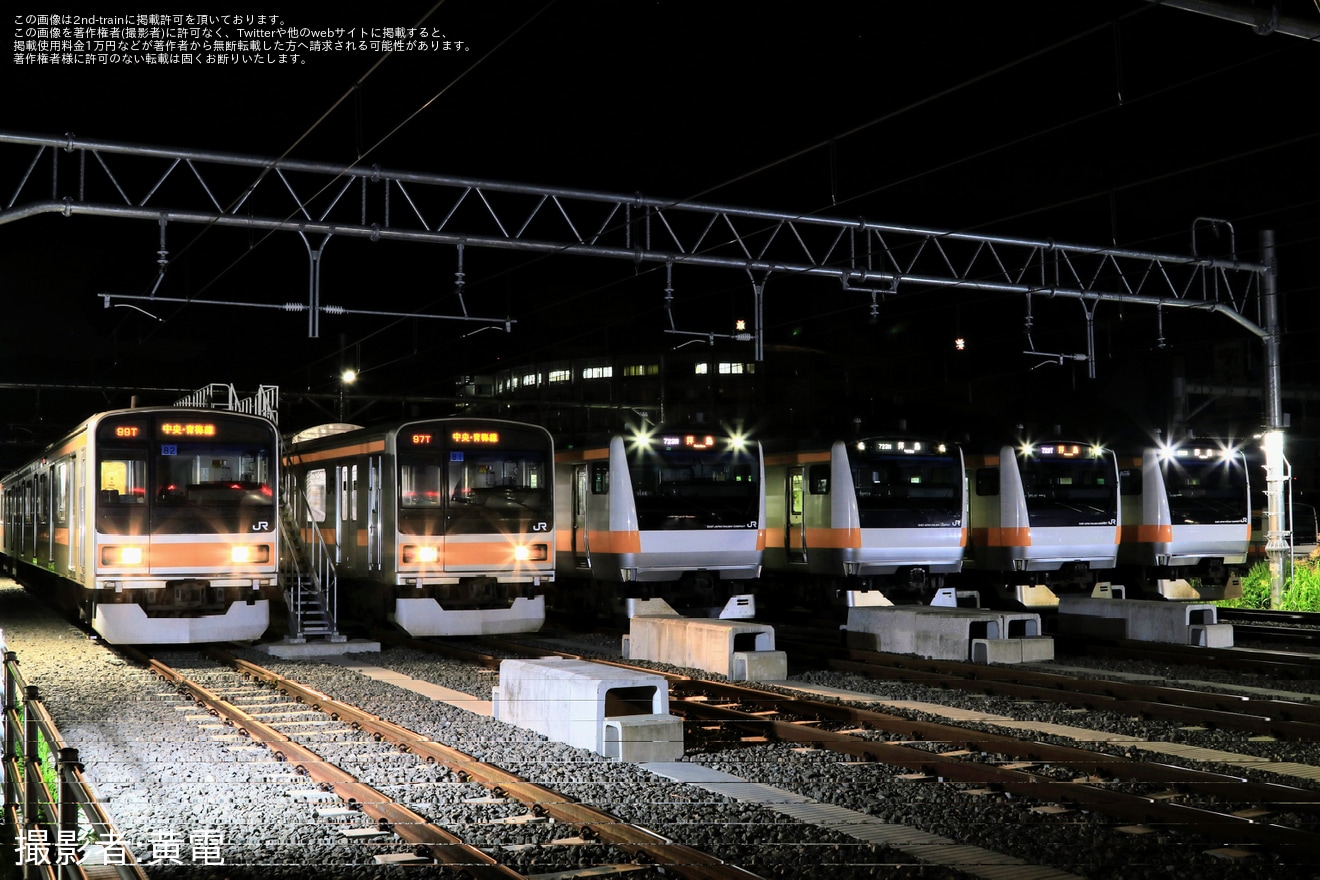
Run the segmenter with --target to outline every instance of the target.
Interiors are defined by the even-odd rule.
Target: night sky
[[[1180,254],[1198,252],[1257,260],[1260,230],[1273,229],[1278,245],[1286,385],[1307,388],[1315,365],[1320,121],[1313,109],[1320,45],[1146,2],[874,3],[521,2],[364,5],[354,16],[253,7],[304,29],[426,27],[451,43],[446,51],[303,51],[289,64],[53,65],[6,59],[0,130],[307,160],[659,197]],[[319,338],[308,338],[306,316],[237,306],[144,304],[145,310],[104,308],[100,293],[236,302],[307,301],[307,251],[300,239],[173,223],[167,231],[168,270],[157,288],[160,230],[154,222],[46,215],[0,225],[0,275],[6,311],[0,330],[0,449],[15,453],[98,409],[125,406],[134,388],[145,402],[169,402],[171,390],[220,383],[332,395],[341,366],[360,368],[363,394],[446,397],[460,374],[486,374],[525,362],[629,350],[671,350],[663,269],[648,264],[470,249],[464,255],[464,303],[472,314],[515,320],[511,334],[437,320],[323,316]],[[846,357],[852,381],[872,381],[887,400],[901,384],[908,400],[940,397],[939,428],[956,434],[986,423],[1065,422],[1085,436],[1139,432],[1161,422],[1175,370],[1196,382],[1260,383],[1260,346],[1232,322],[1202,315],[1117,306],[1098,310],[1096,379],[1080,363],[1046,364],[1027,356],[1021,298],[912,288],[885,302],[873,323],[865,300],[830,281],[771,278],[765,304],[767,357],[788,346]],[[321,301],[397,313],[458,314],[453,246],[340,239],[326,246]],[[674,276],[675,316],[686,329],[724,333],[750,310],[751,286],[745,272],[679,267]],[[1084,352],[1082,309],[1075,303],[1037,303],[1030,342],[1038,352]],[[0,143],[0,192],[7,206],[36,151]],[[1296,0],[1283,11],[1320,24],[1315,4]],[[145,166],[122,181],[134,193],[152,185]],[[1257,413],[1249,403],[1230,412],[1247,433]],[[1302,402],[1286,403],[1298,429],[1310,418]],[[313,407],[290,418],[328,421]]]

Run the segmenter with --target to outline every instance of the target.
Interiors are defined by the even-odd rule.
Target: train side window
[[[346,516],[347,519],[356,520],[357,516],[358,473],[358,468],[357,464],[352,464],[351,469],[349,503],[349,509]]]
[[[595,495],[608,494],[609,490],[609,464],[605,462],[597,462],[591,464],[591,492]]]
[[[338,502],[341,520],[347,520],[349,517],[349,479],[347,466],[341,466],[336,469],[339,486],[338,487]]]
[[[305,494],[307,502],[307,514],[309,522],[322,523],[326,518],[326,469],[318,469],[307,472],[305,479]]]
[[[976,495],[981,496],[997,496],[1000,492],[1000,476],[998,468],[978,468],[976,472],[975,481]]]
[[[830,465],[820,464],[811,466],[809,472],[809,493],[815,495],[827,495],[830,491]]]
[[[68,516],[69,486],[67,463],[61,462],[54,468],[55,480],[55,520],[58,525],[66,525]]]

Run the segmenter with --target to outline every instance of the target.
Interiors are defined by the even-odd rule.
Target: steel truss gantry
[[[332,236],[453,245],[458,249],[457,289],[462,302],[462,248],[472,247],[629,260],[638,263],[733,269],[748,273],[754,294],[753,325],[747,334],[761,361],[765,285],[772,276],[821,277],[876,300],[910,288],[997,292],[1032,297],[1071,298],[1081,302],[1089,328],[1099,302],[1136,303],[1161,309],[1187,308],[1221,313],[1261,339],[1267,350],[1267,430],[1282,431],[1276,291],[1272,235],[1261,236],[1262,263],[1193,254],[1181,255],[879,223],[865,219],[806,215],[715,204],[492,181],[358,165],[344,165],[1,131],[0,146],[31,149],[30,157],[0,160],[0,174],[16,173],[16,179],[0,179],[0,192],[13,188],[0,213],[0,225],[43,214],[88,215],[155,221],[161,225],[160,272],[168,266],[165,232],[171,222],[299,234],[309,253],[308,303],[210,303],[308,312],[310,337],[318,336],[320,314],[390,314],[321,303],[320,257]],[[1282,558],[1282,482],[1282,465],[1269,476],[1271,559]],[[209,303],[200,299],[172,300],[154,295],[105,294],[106,299]],[[508,325],[511,319],[468,316],[465,303],[462,316],[416,315]],[[1047,355],[1088,361],[1093,371],[1094,351],[1084,355]],[[1265,326],[1247,317],[1253,303]]]

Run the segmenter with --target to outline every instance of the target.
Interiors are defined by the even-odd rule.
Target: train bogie
[[[496,419],[441,418],[375,428],[361,428],[293,442],[286,455],[286,470],[292,484],[289,493],[306,544],[324,540],[339,584],[341,619],[390,620],[412,636],[454,636],[534,632],[544,624],[544,587],[554,579],[554,528],[553,444],[548,432],[538,426]]]
[[[278,483],[278,436],[273,424],[257,416],[210,410],[148,408],[96,414],[4,481],[4,550],[16,572],[35,589],[49,592],[65,609],[80,616],[109,642],[165,644],[258,639],[269,624],[269,597],[278,585],[279,525],[274,488]]]

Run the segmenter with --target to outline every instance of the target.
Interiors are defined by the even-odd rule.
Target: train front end
[[[1127,461],[1122,471],[1123,519],[1120,564],[1140,580],[1140,586],[1163,593],[1162,582],[1196,580],[1198,587],[1220,587],[1247,562],[1251,533],[1250,485],[1246,459],[1241,451],[1220,445],[1189,445],[1144,450],[1140,460]]]
[[[405,424],[396,433],[398,494],[395,515],[395,583],[394,622],[413,636],[482,635],[538,631],[545,622],[545,586],[554,580],[554,537],[553,440],[540,426],[503,421],[452,419]]]
[[[90,501],[91,540],[77,553],[81,534],[69,535],[77,558],[82,558],[91,577],[75,578],[85,588],[78,597],[79,611],[103,637],[113,644],[167,644],[259,639],[269,625],[269,591],[278,591],[279,527],[275,488],[278,484],[278,436],[273,423],[258,417],[224,412],[157,409],[108,413],[91,422],[93,456],[84,489]]]
[[[1113,570],[1117,563],[1120,517],[1117,461],[1113,451],[1091,444],[1072,442],[1045,442],[1017,447],[1003,446],[998,456],[971,460],[968,467],[971,491],[972,547],[977,574],[1012,586],[1046,584],[1052,588],[1091,586],[1096,572]]]
[[[614,585],[611,598],[658,598],[689,609],[724,606],[724,616],[749,616],[755,611],[745,583],[760,576],[765,540],[764,467],[760,444],[735,432],[683,431],[675,430],[614,435],[603,445],[574,449],[561,454],[557,474],[564,491],[559,539],[561,571],[570,576]]]

